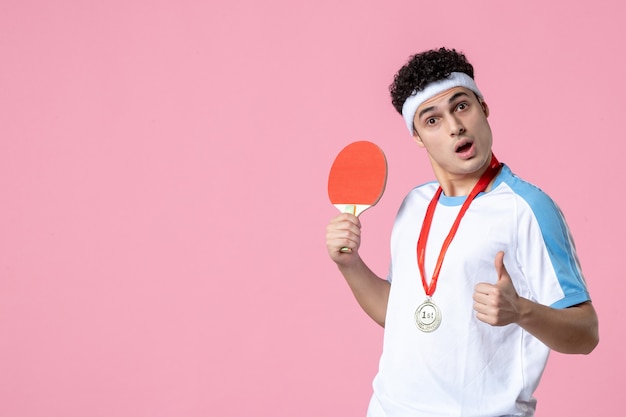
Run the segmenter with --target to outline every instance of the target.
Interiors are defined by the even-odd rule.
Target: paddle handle
[[[345,213],[349,213],[354,215],[357,216],[357,217],[367,209],[373,206],[371,205],[359,204],[334,204],[334,205],[340,212]]]

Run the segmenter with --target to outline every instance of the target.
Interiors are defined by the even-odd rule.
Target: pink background
[[[622,409],[624,363],[621,336],[624,330],[623,205],[614,201],[622,190],[626,140],[624,133],[625,10],[622,1],[450,1],[436,5],[431,1],[144,1],[63,1],[2,0],[0,11],[0,417],[65,416],[364,416],[381,348],[382,331],[362,313],[326,253],[323,229],[336,211],[326,199],[326,176],[335,153],[352,140],[373,140],[386,151],[390,170],[387,192],[378,207],[365,213],[363,255],[378,274],[386,274],[391,223],[404,194],[414,185],[433,178],[425,155],[409,138],[401,119],[389,102],[387,88],[396,70],[415,52],[444,45],[464,51],[476,67],[476,79],[490,106],[496,154],[519,174],[542,187],[560,204],[572,229],[601,324],[601,343],[591,356],[553,355],[538,393],[538,416],[614,416]]]

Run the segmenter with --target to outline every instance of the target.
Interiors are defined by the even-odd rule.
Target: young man
[[[369,417],[533,416],[536,402],[533,397],[551,349],[565,353],[590,353],[598,343],[598,324],[565,220],[555,203],[541,190],[515,176],[507,166],[499,163],[492,153],[492,133],[488,122],[489,108],[473,79],[473,68],[462,53],[444,48],[417,54],[398,72],[390,88],[393,105],[402,115],[415,142],[427,152],[437,181],[413,188],[399,210],[391,237],[391,269],[386,281],[376,276],[358,255],[361,238],[359,218],[344,213],[332,219],[327,228],[327,249],[364,311],[385,329],[383,352],[368,412]]]

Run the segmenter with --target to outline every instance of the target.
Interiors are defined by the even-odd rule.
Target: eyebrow
[[[467,93],[463,91],[459,91],[449,98],[448,103],[449,104],[451,103],[459,97],[461,96],[465,96],[470,97]],[[424,109],[423,109],[419,112],[418,119],[422,117],[422,115],[435,109],[437,107],[433,106],[431,106]]]

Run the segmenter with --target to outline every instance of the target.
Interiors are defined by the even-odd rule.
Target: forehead
[[[417,110],[416,115],[418,115],[426,110],[433,110],[440,107],[444,106],[448,104],[456,98],[460,96],[463,97],[475,98],[475,94],[470,90],[464,87],[453,87],[438,94],[428,99],[421,104],[420,105]]]

